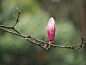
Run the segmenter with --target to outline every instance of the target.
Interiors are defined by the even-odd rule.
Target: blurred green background
[[[74,41],[76,41],[76,45],[81,44],[81,37],[85,38],[84,39],[85,42],[86,40],[86,0],[0,0],[0,25],[12,26],[16,21],[16,19],[14,19],[13,15],[14,13],[16,17],[18,14],[15,8],[18,7],[18,8],[21,12],[20,16],[20,20],[18,24],[17,24],[15,28],[22,34],[25,35],[30,35],[38,39],[42,39],[42,35],[44,34],[46,40],[47,38],[47,34],[46,27],[50,17],[52,17],[55,19],[56,25],[56,33],[54,42],[51,44],[62,45],[66,46],[68,40],[70,46],[74,44]],[[36,45],[35,45],[20,37],[0,30],[0,65],[86,65],[86,60],[85,62],[86,56],[86,49],[85,45],[84,47],[77,50],[68,49],[64,48],[55,48],[51,46],[52,47],[48,50],[43,49]]]

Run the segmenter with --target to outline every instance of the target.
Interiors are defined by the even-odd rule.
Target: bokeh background
[[[69,43],[69,45],[74,45],[74,41],[76,41],[76,45],[81,44],[81,37],[85,38],[84,39],[85,42],[86,40],[86,0],[0,0],[0,25],[12,26],[16,21],[12,15],[15,14],[16,17],[18,14],[16,10],[16,7],[18,7],[18,8],[21,12],[20,16],[20,20],[18,24],[17,24],[15,28],[21,33],[24,35],[30,35],[36,38],[41,40],[44,33],[45,39],[47,39],[47,34],[46,27],[50,17],[52,17],[55,19],[56,23],[56,32],[55,39],[53,43],[54,44],[58,45],[62,45],[66,46],[67,44],[67,40]],[[64,48],[55,48],[51,46],[52,47],[48,50],[43,49],[36,45],[35,45],[20,37],[0,30],[0,65],[86,65],[86,49],[85,45],[84,47],[77,50],[68,49]]]

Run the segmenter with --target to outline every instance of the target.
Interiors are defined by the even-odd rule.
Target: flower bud
[[[49,41],[53,41],[55,36],[56,27],[55,20],[54,21],[53,17],[51,17],[48,23],[47,28],[47,36]]]

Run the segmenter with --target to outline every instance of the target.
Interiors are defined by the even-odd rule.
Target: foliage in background
[[[65,49],[59,48],[55,48],[51,47],[47,52],[45,49],[41,49],[41,48],[15,35],[14,35],[0,31],[0,45],[1,61],[1,65],[64,65],[82,65],[80,64],[84,65],[85,64],[84,57],[83,48],[75,51],[76,50]],[[20,31],[22,34],[27,35],[31,35],[36,38],[41,39],[43,34],[44,34],[46,40],[47,38],[47,34],[46,27],[48,22],[51,15],[43,9],[38,1],[34,0],[5,0],[3,1],[2,2],[2,11],[1,15],[2,24],[9,26],[13,25],[14,24],[16,20],[12,17],[12,14],[15,14],[17,17],[17,12],[15,8],[18,7],[21,12],[20,20],[16,27],[16,29]],[[67,40],[69,43],[69,45],[73,45],[74,41],[76,41],[76,44],[80,44],[81,42],[80,36],[78,36],[82,33],[79,31],[77,32],[73,22],[67,18],[65,17],[63,17],[59,19],[57,18],[59,17],[55,18],[56,24],[56,34],[55,39],[53,43],[53,44],[64,45],[66,46],[67,44]],[[60,4],[60,6],[58,10],[61,14],[63,12],[62,5],[62,8]],[[54,16],[56,17],[59,13],[56,13],[58,14]],[[80,54],[81,53],[83,54]]]

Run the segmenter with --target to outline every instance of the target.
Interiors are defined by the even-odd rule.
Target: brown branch
[[[49,45],[55,47],[65,48],[72,49],[76,50],[82,48],[85,43],[83,41],[83,37],[82,39],[82,43],[79,45],[75,45],[75,41],[73,46],[68,46],[68,43],[67,46],[63,46],[51,44],[48,42],[44,41],[44,34],[42,40],[37,39],[33,37],[30,35],[22,35],[19,31],[15,29],[15,27],[19,21],[20,11],[19,12],[18,8],[16,8],[18,12],[18,17],[16,18],[14,14],[13,13],[13,17],[17,19],[16,22],[13,26],[10,26],[0,25],[0,29],[6,32],[19,36],[24,38],[28,41],[41,47],[42,48],[48,49],[50,47],[46,47]],[[13,29],[15,32],[8,30],[7,29]],[[33,39],[34,41],[29,40],[29,38]],[[36,41],[40,42],[38,43],[34,42]],[[6,29],[4,28],[8,28]],[[46,46],[45,47],[45,45],[46,45]]]

